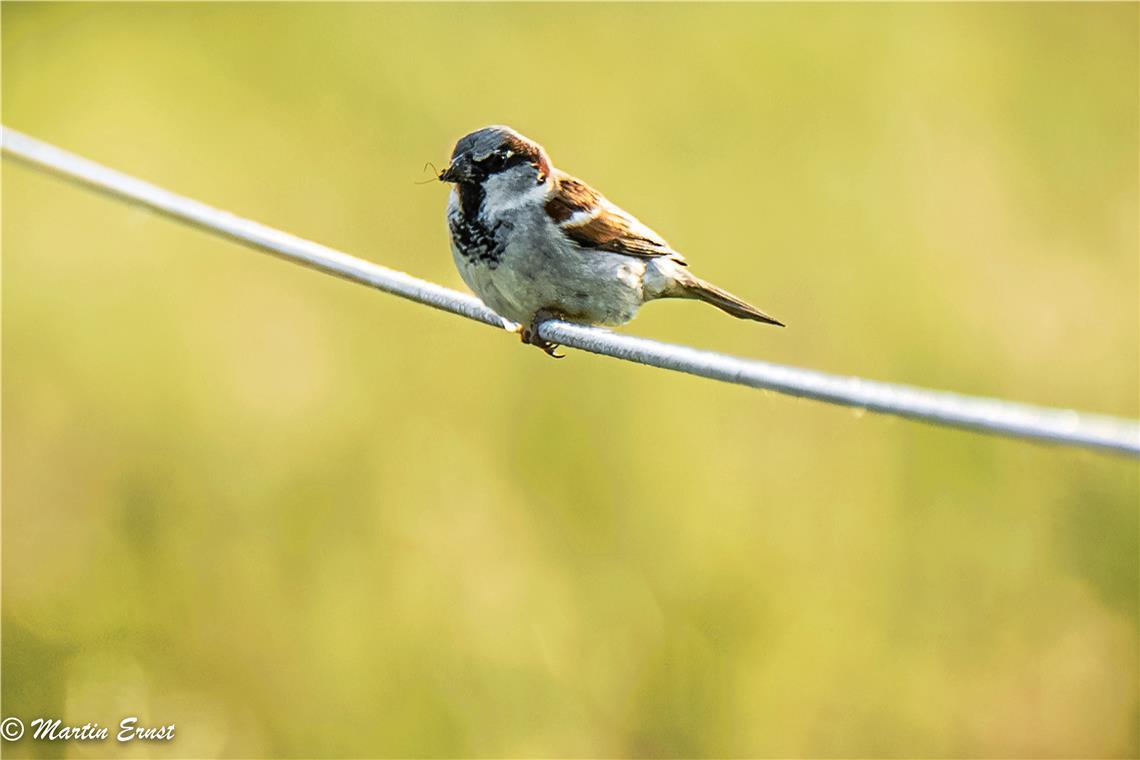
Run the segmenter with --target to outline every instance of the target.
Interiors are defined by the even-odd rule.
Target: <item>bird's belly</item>
[[[500,299],[508,301],[515,316],[504,315],[520,321],[531,321],[538,311],[555,312],[570,320],[603,325],[621,325],[633,318],[643,301],[642,281],[645,271],[645,261],[618,254],[581,250],[567,246],[544,251],[541,246],[507,245],[503,259],[491,273],[491,284],[497,289]]]
[[[574,321],[598,324],[623,324],[633,318],[643,301],[642,278],[645,272],[645,261],[624,255],[568,248],[548,251],[536,245],[509,244],[497,266],[459,262],[465,281],[488,306],[504,316],[521,323],[530,323],[538,311],[554,312]]]

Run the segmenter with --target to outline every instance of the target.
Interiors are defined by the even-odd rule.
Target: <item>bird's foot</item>
[[[544,321],[560,318],[556,313],[541,310],[534,315],[530,325],[520,325],[518,329],[522,343],[533,345],[540,349],[553,358],[560,359],[566,355],[555,353],[559,345],[545,340],[539,336],[538,327]]]

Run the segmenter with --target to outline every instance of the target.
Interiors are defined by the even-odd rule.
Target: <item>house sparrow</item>
[[[505,126],[489,126],[462,137],[455,146],[449,166],[438,175],[438,180],[452,184],[447,213],[454,261],[465,283],[494,311],[518,323],[521,339],[556,357],[555,345],[538,337],[537,324],[551,317],[592,324],[618,325],[630,321],[644,302],[659,298],[695,298],[711,304],[736,317],[781,326],[781,322],[726,291],[691,274],[683,256],[669,246],[663,238],[583,182],[554,167],[542,146]]]

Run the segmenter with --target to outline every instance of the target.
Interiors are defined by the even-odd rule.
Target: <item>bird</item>
[[[555,167],[544,147],[508,126],[493,125],[468,133],[457,141],[447,167],[436,178],[451,185],[446,213],[453,258],[462,279],[488,307],[515,323],[522,342],[533,345],[558,359],[557,345],[538,336],[540,323],[553,318],[593,325],[620,325],[629,322],[645,302],[663,298],[700,299],[738,318],[784,327],[783,323],[733,294],[690,273],[685,257],[671,247],[661,236],[581,180]]]

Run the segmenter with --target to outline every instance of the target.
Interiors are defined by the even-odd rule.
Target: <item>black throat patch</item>
[[[464,216],[470,219],[477,219],[481,211],[482,205],[485,199],[485,192],[481,182],[461,182],[457,184],[460,208]]]
[[[498,234],[503,226],[503,221],[497,221],[490,225],[484,224],[479,215],[486,195],[481,183],[457,183],[459,205],[458,212],[449,215],[449,228],[456,249],[464,259],[473,264],[484,264],[494,269],[501,260],[505,247],[505,235]]]

